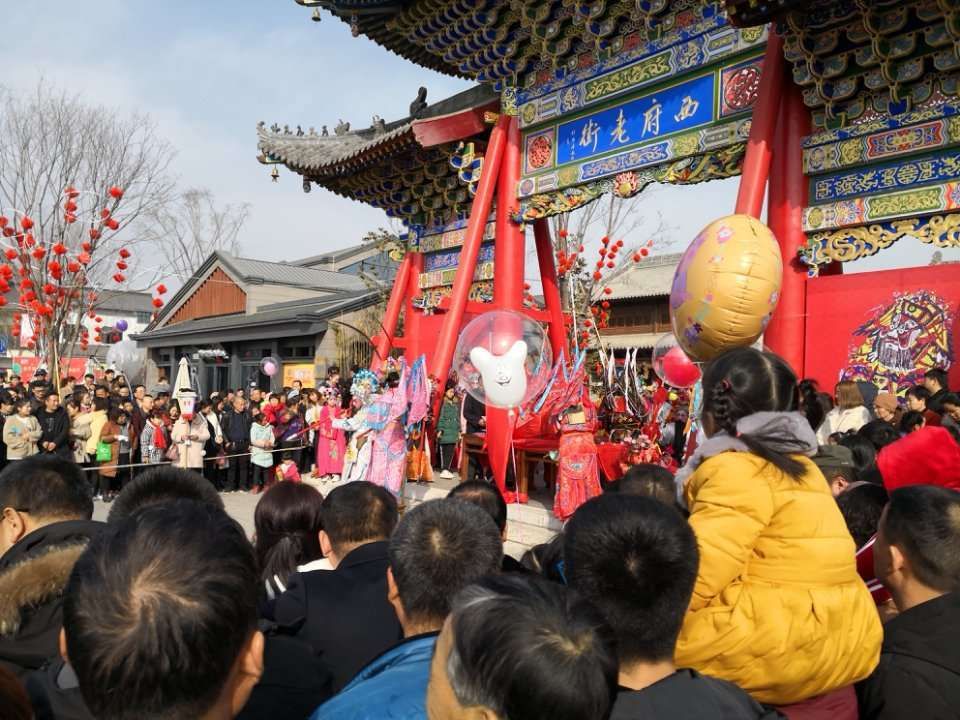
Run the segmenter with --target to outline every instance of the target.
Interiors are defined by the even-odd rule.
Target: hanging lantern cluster
[[[81,220],[78,199],[82,193],[70,184],[62,192],[62,225],[57,230],[60,237],[53,242],[36,236],[37,228],[33,219],[25,214],[14,220],[0,214],[0,235],[5,246],[0,263],[0,307],[8,303],[7,295],[15,286],[17,294],[12,335],[17,338],[23,334],[21,323],[26,315],[35,334],[23,341],[23,346],[32,349],[37,346],[34,338],[46,335],[52,328],[65,322],[67,308],[82,298],[83,289],[88,283],[87,268],[97,245],[107,234],[118,231],[122,223],[114,215],[124,192],[119,186],[112,186],[106,191],[110,199],[99,212],[93,211],[85,239],[75,251],[67,245],[68,228]],[[89,332],[81,326],[79,337],[80,349],[86,349],[89,341]],[[91,292],[90,303],[94,303],[95,295]]]

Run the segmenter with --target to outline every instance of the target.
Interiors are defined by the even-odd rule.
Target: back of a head
[[[564,530],[564,559],[566,576],[570,586],[598,608],[616,634],[621,664],[667,660],[673,657],[675,644],[692,594],[698,571],[699,555],[695,536],[689,525],[676,510],[652,498],[636,496],[607,496],[592,499],[579,508]]]
[[[215,705],[242,649],[257,626],[257,569],[253,549],[239,524],[221,510],[188,500],[151,506],[119,522],[97,538],[78,561],[70,577],[64,602],[64,630],[69,661],[76,673],[83,698],[92,715],[102,720],[176,720],[201,717]]]
[[[916,485],[891,491],[889,502],[881,524],[881,532],[888,545],[898,547],[907,559],[912,573],[923,585],[940,592],[960,592],[960,493],[944,488],[927,485]]]
[[[846,435],[840,439],[839,445],[847,448],[852,452],[855,469],[855,475],[858,480],[865,479],[864,474],[876,466],[877,456],[877,452],[876,448],[868,438],[862,435],[856,434]]]
[[[606,717],[616,692],[618,666],[613,635],[596,610],[572,590],[536,577],[513,577],[504,575],[488,577],[464,589],[455,599],[451,617],[452,642],[446,665],[447,676],[458,702],[465,707],[484,707],[493,710],[497,717],[513,720],[590,720]]]
[[[924,414],[918,411],[908,411],[903,414],[900,422],[899,429],[900,433],[907,434],[911,433],[924,426],[925,422]]]
[[[260,499],[255,509],[254,520],[256,535],[255,548],[262,579],[271,579],[277,576],[283,583],[301,565],[323,557],[318,536],[322,526],[322,514],[323,496],[316,488],[304,483],[282,482],[269,489]]]
[[[860,389],[855,381],[842,381],[836,385],[836,405],[841,410],[853,409],[864,405],[864,399]]]
[[[390,566],[405,614],[413,621],[420,623],[442,623],[448,614],[453,597],[463,588],[485,576],[499,571],[503,553],[500,532],[491,517],[477,506],[457,498],[424,502],[408,511],[397,526],[389,545]]]
[[[782,472],[796,479],[803,477],[805,466],[784,452],[772,450],[773,445],[784,448],[795,447],[796,452],[806,451],[807,445],[800,437],[781,433],[775,437],[766,432],[763,436],[742,432],[736,426],[741,419],[759,412],[794,412],[798,406],[798,392],[796,376],[786,362],[777,355],[750,348],[739,348],[726,352],[707,364],[703,378],[703,415],[711,420],[714,428],[738,439],[754,454],[765,460]]]
[[[885,488],[881,485],[870,483],[861,483],[849,488],[840,494],[836,500],[847,527],[858,549],[862,547],[876,534],[879,521],[888,498]]]
[[[824,419],[826,412],[823,405],[820,400],[817,380],[805,379],[798,382],[798,391],[801,408],[803,413],[810,424],[812,429],[817,430],[822,423]]]
[[[877,451],[898,440],[901,437],[895,427],[889,423],[879,420],[875,420],[866,424],[859,430],[858,434],[870,441]]]
[[[651,497],[672,506],[676,503],[676,485],[672,473],[662,466],[651,464],[639,464],[631,467],[627,470],[623,477],[611,484],[606,490],[610,493]]]
[[[118,522],[149,506],[165,504],[179,500],[190,500],[222,510],[224,509],[223,500],[211,483],[194,471],[168,466],[161,466],[148,470],[127,484],[117,496],[110,509],[108,516],[108,523]]]
[[[506,503],[499,491],[488,483],[480,481],[469,481],[461,483],[450,491],[446,498],[458,498],[479,507],[492,517],[502,533],[506,530],[507,520],[507,508]]]
[[[386,489],[369,482],[353,482],[333,489],[324,499],[322,507],[322,517],[323,529],[329,537],[334,552],[342,556],[344,548],[370,542],[386,540],[391,536],[398,521],[398,512],[396,500]]]
[[[932,368],[925,371],[924,378],[934,381],[942,388],[947,388],[948,384],[948,375],[947,371],[941,368]]]
[[[8,464],[0,475],[0,510],[5,507],[13,507],[32,516],[42,522],[69,520],[90,520],[94,510],[91,487],[80,468],[73,462],[47,455],[41,456],[37,455]]]

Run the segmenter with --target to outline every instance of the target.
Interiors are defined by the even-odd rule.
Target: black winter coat
[[[862,720],[957,720],[960,716],[960,593],[950,593],[907,610],[887,623],[879,665],[871,676],[857,686]]]
[[[69,436],[70,424],[69,416],[65,408],[59,407],[52,413],[47,412],[44,407],[37,411],[36,416],[42,432],[40,440],[38,444],[41,454],[47,454],[51,452],[42,448],[44,443],[51,442],[55,444],[56,448],[52,453],[66,459],[73,459]]]
[[[334,571],[319,570],[292,575],[286,591],[276,599],[275,617],[278,624],[295,632],[297,636],[308,643],[333,675],[333,691],[337,692],[371,661],[403,638],[402,630],[393,608],[387,599],[387,541],[364,544],[348,554]]]
[[[691,669],[681,669],[669,676],[639,691],[620,688],[609,720],[775,720],[782,717],[778,712],[764,708],[745,692],[732,683],[702,675]]]
[[[34,530],[0,557],[0,664],[18,675],[38,668],[59,652],[58,639],[62,621],[62,596],[74,564],[93,536],[106,526],[101,522],[74,520],[54,523]]]

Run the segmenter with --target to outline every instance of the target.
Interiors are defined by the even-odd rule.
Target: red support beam
[[[546,311],[549,316],[548,333],[555,361],[562,354],[567,357],[567,340],[566,327],[562,310],[559,280],[556,269],[553,244],[550,235],[549,225],[546,219],[542,218],[534,222],[534,235]]]
[[[391,340],[396,334],[400,313],[403,307],[412,261],[411,253],[407,252],[399,266],[384,317],[382,330],[376,337],[376,351],[371,363],[371,369],[376,372],[384,359],[388,356],[391,346]]]
[[[404,303],[404,336],[407,340],[405,351],[405,356],[408,364],[412,364],[423,352],[424,340],[421,329],[423,317],[422,311],[413,308],[412,301],[420,293],[419,280],[424,267],[424,255],[419,252],[410,252],[411,263],[406,288]]]
[[[758,98],[753,109],[751,129],[743,165],[735,212],[760,218],[766,186],[770,171],[771,157],[784,82],[784,61],[782,49],[782,40],[772,24],[768,30],[768,40],[763,63]]]
[[[520,132],[517,116],[511,116],[509,120],[504,151],[497,186],[496,227],[494,254],[494,303],[498,309],[518,310],[522,309],[525,263],[525,238],[524,227],[511,219],[511,212],[517,209],[517,191],[520,175]]]
[[[442,388],[449,374],[452,360],[463,319],[485,229],[491,208],[505,143],[509,117],[501,114],[491,133],[479,182],[472,206],[450,299],[449,311],[445,314],[433,357],[432,373]],[[436,418],[442,393],[437,393]]]
[[[802,225],[802,212],[807,203],[807,182],[802,163],[802,140],[810,131],[810,114],[803,102],[800,88],[789,82],[783,98],[768,204],[769,225],[777,238],[783,259],[783,277],[779,304],[765,331],[764,342],[769,349],[783,357],[801,378],[805,371],[804,349],[806,330],[806,297],[807,269],[798,256],[798,251],[807,241]]]

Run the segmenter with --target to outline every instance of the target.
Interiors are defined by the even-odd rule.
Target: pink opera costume
[[[369,480],[383,486],[396,496],[400,498],[406,474],[407,461],[406,428],[423,420],[429,409],[430,386],[425,373],[425,359],[422,355],[407,371],[401,358],[399,380],[385,381],[386,388],[379,397],[374,398],[367,410],[365,422],[373,431],[373,436]]]
[[[379,382],[376,375],[368,370],[360,370],[354,376],[351,388],[351,406],[354,412],[349,418],[343,417],[332,420],[332,427],[351,433],[346,449],[342,473],[342,478],[349,482],[366,480],[372,452],[372,445],[369,426],[365,423],[368,404],[379,389]]]
[[[340,405],[340,395],[335,391],[329,390],[325,394],[325,402],[318,414],[316,429],[317,435],[316,448],[316,475],[320,477],[333,476],[340,476],[344,469],[344,461],[346,453],[346,436],[343,428],[333,426],[334,422],[340,419],[342,412]]]

